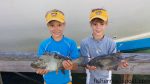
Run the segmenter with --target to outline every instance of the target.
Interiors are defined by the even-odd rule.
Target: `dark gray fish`
[[[119,65],[120,62],[121,64],[121,60],[127,60],[125,61],[133,60],[133,59],[136,55],[128,57],[122,58],[121,53],[114,53],[114,54],[99,56],[98,56],[90,60],[88,63],[89,66],[96,66],[96,67],[101,69],[104,70],[117,70]]]

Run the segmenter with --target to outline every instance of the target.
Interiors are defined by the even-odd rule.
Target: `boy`
[[[51,34],[51,36],[47,39],[42,42],[39,47],[38,52],[38,56],[40,56],[44,54],[46,52],[56,52],[63,55],[63,56],[67,56],[71,58],[72,60],[76,60],[74,59],[78,58],[78,52],[77,47],[75,41],[64,36],[63,33],[65,25],[65,20],[64,13],[62,11],[54,9],[55,10],[48,11],[45,16],[47,27],[48,25],[48,29]],[[39,74],[43,75],[44,80],[46,83],[47,84],[72,84],[71,81],[71,75],[70,70],[74,69],[74,67],[76,67],[71,61],[67,60],[68,61],[63,61],[63,65],[66,70],[65,69],[65,74],[63,74],[59,69],[57,74],[56,71],[52,72],[48,72],[48,70],[42,69],[37,69],[36,73]]]
[[[89,59],[86,60],[88,61],[92,58],[97,57],[95,56],[106,55],[113,53],[116,53],[116,45],[114,41],[110,38],[106,36],[105,36],[104,32],[107,26],[108,22],[108,15],[106,10],[104,9],[93,9],[91,12],[89,19],[90,19],[90,23],[92,30],[92,34],[91,36],[86,38],[83,40],[82,41],[80,46],[81,56],[88,56]],[[107,70],[99,70],[94,66],[87,66],[87,77],[86,84],[111,84],[111,78],[112,72]],[[127,66],[126,64],[123,65]]]

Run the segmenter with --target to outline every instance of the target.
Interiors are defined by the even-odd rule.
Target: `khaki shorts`
[[[72,82],[68,82],[70,83],[66,83],[68,84],[72,84]],[[44,84],[46,84],[45,81]]]

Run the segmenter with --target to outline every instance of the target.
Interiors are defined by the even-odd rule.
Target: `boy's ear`
[[[65,26],[66,24],[64,21],[63,25]]]
[[[91,21],[90,23],[89,21],[90,25],[91,27],[92,25]]]

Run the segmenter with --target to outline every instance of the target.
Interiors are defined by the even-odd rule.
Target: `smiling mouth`
[[[57,33],[53,33],[56,35],[60,35],[62,33],[59,32]]]
[[[60,34],[62,32],[52,32],[55,34]]]
[[[101,31],[100,30],[96,30],[96,33],[100,33]]]

